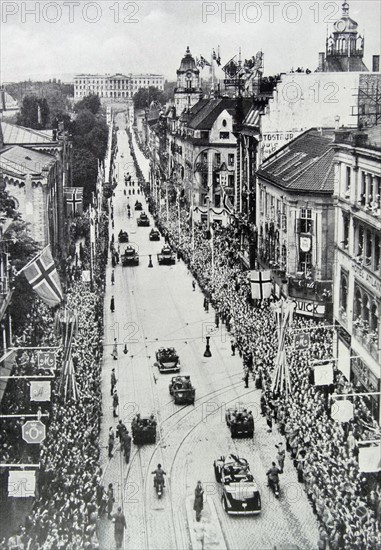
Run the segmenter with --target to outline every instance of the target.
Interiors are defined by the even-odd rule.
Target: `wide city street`
[[[164,244],[163,236],[159,242],[149,241],[150,227],[137,227],[137,216],[141,213],[133,209],[138,198],[147,213],[144,197],[137,193],[137,183],[130,155],[125,116],[121,112],[116,117],[118,151],[116,169],[118,181],[113,202],[115,225],[113,231],[116,243],[120,229],[128,232],[130,242],[138,249],[140,262],[137,267],[122,267],[120,262],[115,269],[115,285],[111,284],[112,263],[108,265],[105,304],[104,364],[102,381],[103,415],[101,434],[102,451],[103,486],[113,483],[116,501],[114,507],[122,506],[127,519],[124,541],[124,549],[163,549],[209,548],[252,549],[291,548],[293,544],[306,550],[316,548],[318,536],[317,524],[302,485],[298,483],[295,470],[288,457],[281,480],[281,499],[276,499],[267,486],[266,472],[276,456],[276,446],[282,439],[275,426],[269,434],[265,420],[260,414],[260,390],[256,390],[253,383],[246,390],[242,377],[242,360],[238,354],[232,356],[229,334],[221,323],[216,329],[214,309],[204,310],[202,292],[192,289],[192,277],[182,260],[171,266],[158,266],[157,255]],[[228,516],[222,508],[220,488],[214,477],[213,460],[232,453],[248,460],[262,498],[262,512],[256,516]],[[131,421],[138,411],[142,416],[154,413],[158,423],[156,444],[132,445],[130,460],[126,465],[120,446],[116,444],[112,458],[108,458],[108,430],[122,419],[130,431]],[[189,374],[196,389],[195,405],[175,405],[167,389],[173,374],[161,374],[155,366],[155,351],[162,346],[176,348],[181,360],[181,374]],[[230,407],[251,409],[255,422],[254,439],[232,439],[225,421],[225,410]],[[202,481],[207,498],[201,522],[197,525],[193,508],[194,490],[198,480]],[[106,518],[101,520],[100,545],[103,550],[113,548],[114,543],[112,522]],[[152,472],[160,462],[167,474],[163,497],[159,500],[154,489]],[[110,381],[112,368],[115,368],[119,401],[119,417],[113,417]],[[212,357],[205,358],[206,335],[211,336],[210,345]],[[118,341],[118,360],[112,357],[114,338]],[[125,185],[124,176],[129,171],[134,185]],[[115,298],[115,313],[110,311],[111,296]],[[131,205],[131,219],[127,218],[127,202]],[[120,244],[121,254],[127,244]],[[148,268],[150,254],[153,267]]]

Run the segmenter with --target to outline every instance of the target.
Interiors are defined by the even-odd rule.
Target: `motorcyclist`
[[[274,489],[278,484],[279,486],[279,473],[281,473],[280,469],[277,467],[275,462],[272,462],[272,467],[268,470],[266,474],[268,478],[269,486],[272,486]]]
[[[155,475],[154,480],[154,487],[157,487],[157,484],[161,484],[164,488],[165,484],[164,481],[164,477],[166,474],[166,473],[162,468],[161,464],[158,464],[157,469],[151,473]]]

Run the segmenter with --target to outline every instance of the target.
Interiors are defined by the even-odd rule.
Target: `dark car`
[[[154,229],[153,228],[150,232],[149,236],[149,240],[152,241],[160,241],[160,234],[158,230]]]
[[[128,243],[129,241],[128,233],[125,231],[121,230],[118,235],[118,241],[121,243]]]
[[[137,220],[137,225],[140,226],[150,226],[150,222],[148,216],[143,212],[142,212]]]
[[[235,515],[253,515],[261,513],[261,499],[259,490],[250,471],[249,465],[247,460],[241,457],[234,455],[230,455],[226,457],[223,456],[214,461],[214,469],[216,481],[222,485],[222,503],[225,510],[228,514]]]
[[[195,400],[195,389],[192,385],[189,375],[178,375],[172,377],[172,380],[169,386],[169,390],[170,394],[174,397],[174,404],[194,404]]]
[[[140,417],[140,415],[136,415],[132,421],[131,425],[133,441],[135,444],[154,443],[156,442],[156,427],[157,423],[153,415],[145,417]]]
[[[135,266],[139,265],[139,257],[137,252],[134,247],[130,246],[127,246],[124,252],[121,256],[122,267],[123,266]]]
[[[137,202],[136,200],[135,205],[134,207],[136,211],[141,211],[143,210],[142,203],[138,201]]]
[[[157,257],[159,265],[171,265],[176,263],[176,257],[174,253],[170,247],[165,245],[162,249],[161,253],[157,254]]]
[[[248,437],[252,438],[254,434],[254,420],[251,412],[243,411],[239,411],[232,409],[227,409],[225,416],[226,423],[230,430],[232,438],[239,437]]]
[[[156,365],[160,372],[169,372],[174,371],[176,372],[180,371],[180,362],[179,357],[176,351],[172,346],[168,348],[160,348],[156,353],[156,361],[157,359]]]

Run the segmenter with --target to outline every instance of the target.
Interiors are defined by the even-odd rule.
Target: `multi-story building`
[[[130,74],[126,75],[119,73],[113,75],[102,75],[82,74],[74,76],[74,97],[77,101],[90,94],[98,95],[102,99],[109,98],[123,100],[130,98],[141,88],[148,88],[152,86],[162,90],[164,89],[164,78],[162,75],[150,74]]]
[[[257,191],[258,263],[261,268],[271,268],[274,278],[274,289],[277,295],[288,296],[296,302],[296,312],[307,316],[322,317],[329,315],[332,295],[332,280],[334,253],[334,222],[333,187],[334,169],[333,130],[324,130],[311,129],[306,132],[273,154],[262,164],[257,172]]]
[[[24,220],[29,223],[30,236],[42,246],[51,244],[53,252],[60,258],[64,258],[66,254],[65,223],[64,217],[63,194],[63,186],[70,186],[71,174],[71,144],[62,127],[57,130],[49,131],[40,131],[19,127],[2,121],[0,133],[0,166],[3,176],[3,183],[6,190],[14,201],[15,208],[20,212]]]
[[[366,392],[380,392],[381,336],[380,324],[381,314],[381,137],[380,125],[363,131],[355,131],[348,129],[342,129],[336,132],[335,143],[335,158],[336,172],[335,179],[336,223],[335,239],[336,245],[336,256],[334,280],[334,318],[338,328],[337,351],[338,365],[345,375]],[[376,418],[381,419],[380,395],[370,395],[369,402]]]

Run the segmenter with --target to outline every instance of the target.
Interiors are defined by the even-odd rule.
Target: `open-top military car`
[[[125,250],[121,257],[122,266],[135,266],[139,265],[139,257],[137,252],[133,246],[129,245],[128,245]]]
[[[142,211],[143,209],[142,204],[141,202],[137,200],[134,207],[136,211]]]
[[[223,507],[228,514],[237,515],[242,515],[259,514],[261,510],[261,498],[258,488],[250,471],[249,465],[246,459],[234,455],[230,455],[225,458],[223,456],[214,461],[214,469],[216,481],[221,483],[223,492],[222,497]]]
[[[156,442],[156,427],[157,423],[153,415],[145,417],[141,417],[138,413],[131,422],[131,426],[133,441],[135,444],[154,443]]]
[[[174,404],[194,404],[195,400],[195,389],[192,385],[189,375],[179,375],[173,376],[169,386],[169,390],[170,394],[174,397]]]
[[[140,226],[150,226],[150,222],[148,217],[146,213],[142,212],[137,220],[137,225]]]
[[[152,241],[160,241],[160,234],[158,230],[156,229],[151,229],[150,233],[149,234],[149,240]]]
[[[173,347],[168,348],[160,348],[156,353],[156,361],[157,359],[156,365],[160,372],[169,372],[173,371],[177,372],[180,371],[180,362],[179,357],[176,351]]]
[[[128,243],[129,241],[128,233],[126,231],[120,230],[119,234],[118,235],[118,241],[121,243]]]
[[[161,253],[157,254],[157,257],[159,265],[171,265],[175,263],[176,261],[176,257],[174,253],[170,247],[165,245],[162,249]]]
[[[226,423],[230,430],[232,438],[239,437],[248,437],[252,438],[254,434],[254,420],[251,411],[247,412],[245,408],[243,411],[238,411],[230,408],[226,410],[225,417]]]

